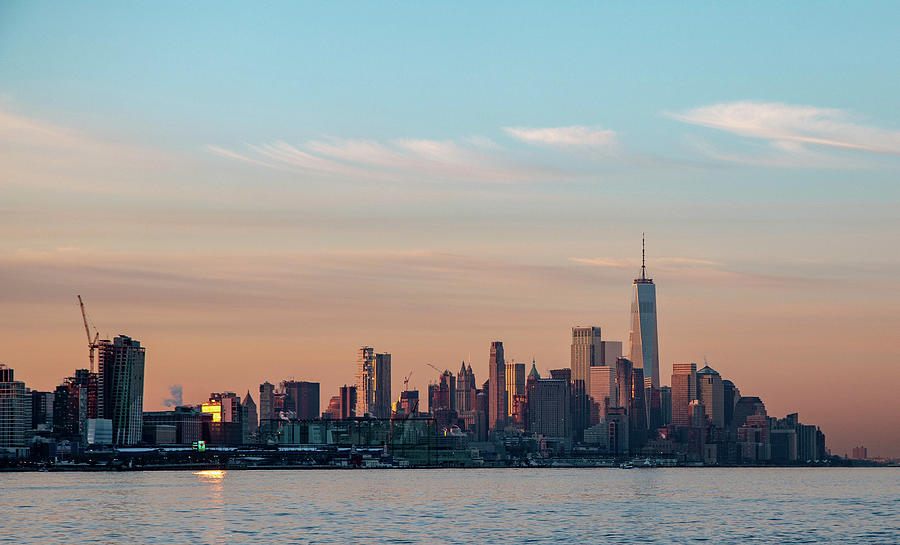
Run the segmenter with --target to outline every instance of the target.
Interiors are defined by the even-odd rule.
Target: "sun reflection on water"
[[[193,472],[194,475],[198,476],[201,480],[209,482],[217,482],[223,480],[226,474],[226,470],[202,470]]]

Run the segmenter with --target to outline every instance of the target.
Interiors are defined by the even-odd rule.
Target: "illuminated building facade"
[[[526,367],[524,363],[508,362],[506,364],[505,375],[507,406],[507,412],[508,416],[512,416],[515,412],[515,396],[524,395],[525,393]]]

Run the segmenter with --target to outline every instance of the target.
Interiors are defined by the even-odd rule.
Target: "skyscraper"
[[[282,381],[279,386],[279,392],[285,395],[283,402],[283,410],[294,413],[296,418],[300,420],[310,420],[318,418],[320,413],[320,383],[316,382],[300,381],[288,380],[290,381]]]
[[[616,387],[617,397],[615,406],[622,408],[628,413],[631,409],[633,396],[633,363],[627,358],[621,357],[617,359],[615,372],[616,376]]]
[[[372,381],[374,386],[372,414],[378,418],[390,418],[391,414],[391,354],[387,353],[377,353],[375,357],[373,369],[374,373]]]
[[[537,378],[530,382],[527,394],[527,428],[529,433],[556,438],[570,438],[572,431],[570,416],[570,393],[571,387],[567,380],[555,379],[543,379]]]
[[[686,427],[690,426],[690,419],[689,406],[691,401],[697,399],[697,368],[696,363],[674,363],[671,381],[671,422],[673,426],[680,427]]]
[[[124,335],[120,335],[112,340],[99,340],[98,345],[98,373],[99,377],[98,400],[98,408],[102,407],[102,413],[98,417],[112,420],[113,445],[129,445],[139,443],[142,439],[142,418],[145,359],[145,347],[140,346],[140,342]]]
[[[572,385],[573,423],[576,439],[580,440],[582,431],[590,422],[591,398],[590,400],[591,384],[590,367],[600,365],[603,358],[603,352],[600,326],[572,327],[571,359],[570,364]]]
[[[461,368],[457,376],[456,395],[456,409],[460,414],[475,410],[475,400],[476,386],[475,377],[470,364],[467,369],[465,362],[462,362]]]
[[[275,418],[274,403],[274,385],[267,381],[259,385],[259,420],[262,425],[266,420],[270,420]]]
[[[27,396],[24,382],[14,380],[14,370],[0,363],[0,449],[13,449],[25,447],[25,431],[29,428],[31,403]]]
[[[724,389],[723,382],[719,373],[707,365],[697,372],[698,386],[699,386],[698,397],[704,405],[707,415],[713,425],[718,428],[724,428],[725,422]]]
[[[355,410],[356,416],[364,416],[372,411],[374,403],[374,348],[365,346],[359,349],[358,354],[358,366],[356,390],[357,396],[357,404]]]
[[[601,419],[605,419],[608,407],[616,405],[616,379],[615,366],[607,366],[595,366],[590,368],[590,379],[591,389],[589,393],[591,400],[590,425],[597,425]]]
[[[495,341],[491,343],[489,362],[488,414],[488,425],[490,430],[505,428],[507,411],[505,375],[505,364],[503,344],[499,341]]]
[[[656,389],[660,388],[657,324],[657,315],[655,286],[652,279],[646,277],[645,255],[642,237],[642,256],[641,277],[634,280],[634,295],[631,314],[632,319],[631,330],[629,335],[630,349],[629,359],[633,362],[634,366],[642,368],[644,377],[649,378],[652,388]]]
[[[525,394],[526,367],[524,363],[506,362],[505,374],[507,405],[507,412],[508,416],[514,415],[515,401],[515,396]]]

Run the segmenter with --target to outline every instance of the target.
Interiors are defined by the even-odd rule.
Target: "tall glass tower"
[[[634,367],[643,368],[644,377],[649,380],[649,386],[656,390],[660,388],[657,324],[656,297],[655,286],[652,279],[646,277],[644,237],[642,233],[642,256],[641,277],[634,280],[634,295],[631,312],[630,351],[629,359],[633,362]]]

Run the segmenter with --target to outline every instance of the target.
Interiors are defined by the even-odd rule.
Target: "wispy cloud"
[[[900,155],[900,131],[883,128],[858,122],[849,113],[842,110],[802,105],[746,101],[715,104],[681,112],[665,114],[670,118],[690,124],[717,129],[741,136],[770,141],[777,150],[786,154],[807,153],[805,145],[861,151],[882,154]]]
[[[577,263],[601,267],[616,268],[639,268],[641,263],[640,260],[627,258],[596,258],[570,257],[570,261]],[[709,260],[685,257],[660,257],[653,260],[654,265],[666,267],[722,266],[720,262]]]
[[[395,139],[386,141],[334,138],[311,140],[300,146],[279,142],[245,146],[243,150],[237,151],[213,145],[207,146],[208,151],[221,157],[274,168],[326,175],[344,176],[359,179],[386,179],[409,178],[420,180],[447,180],[503,182],[558,180],[567,176],[564,171],[550,166],[535,163],[531,160],[508,152],[488,139],[471,137],[463,141],[418,139]]]
[[[513,138],[530,144],[572,148],[608,149],[617,145],[617,136],[614,131],[597,127],[577,126],[568,126],[566,127],[532,128],[516,127],[507,127],[503,130]]]

